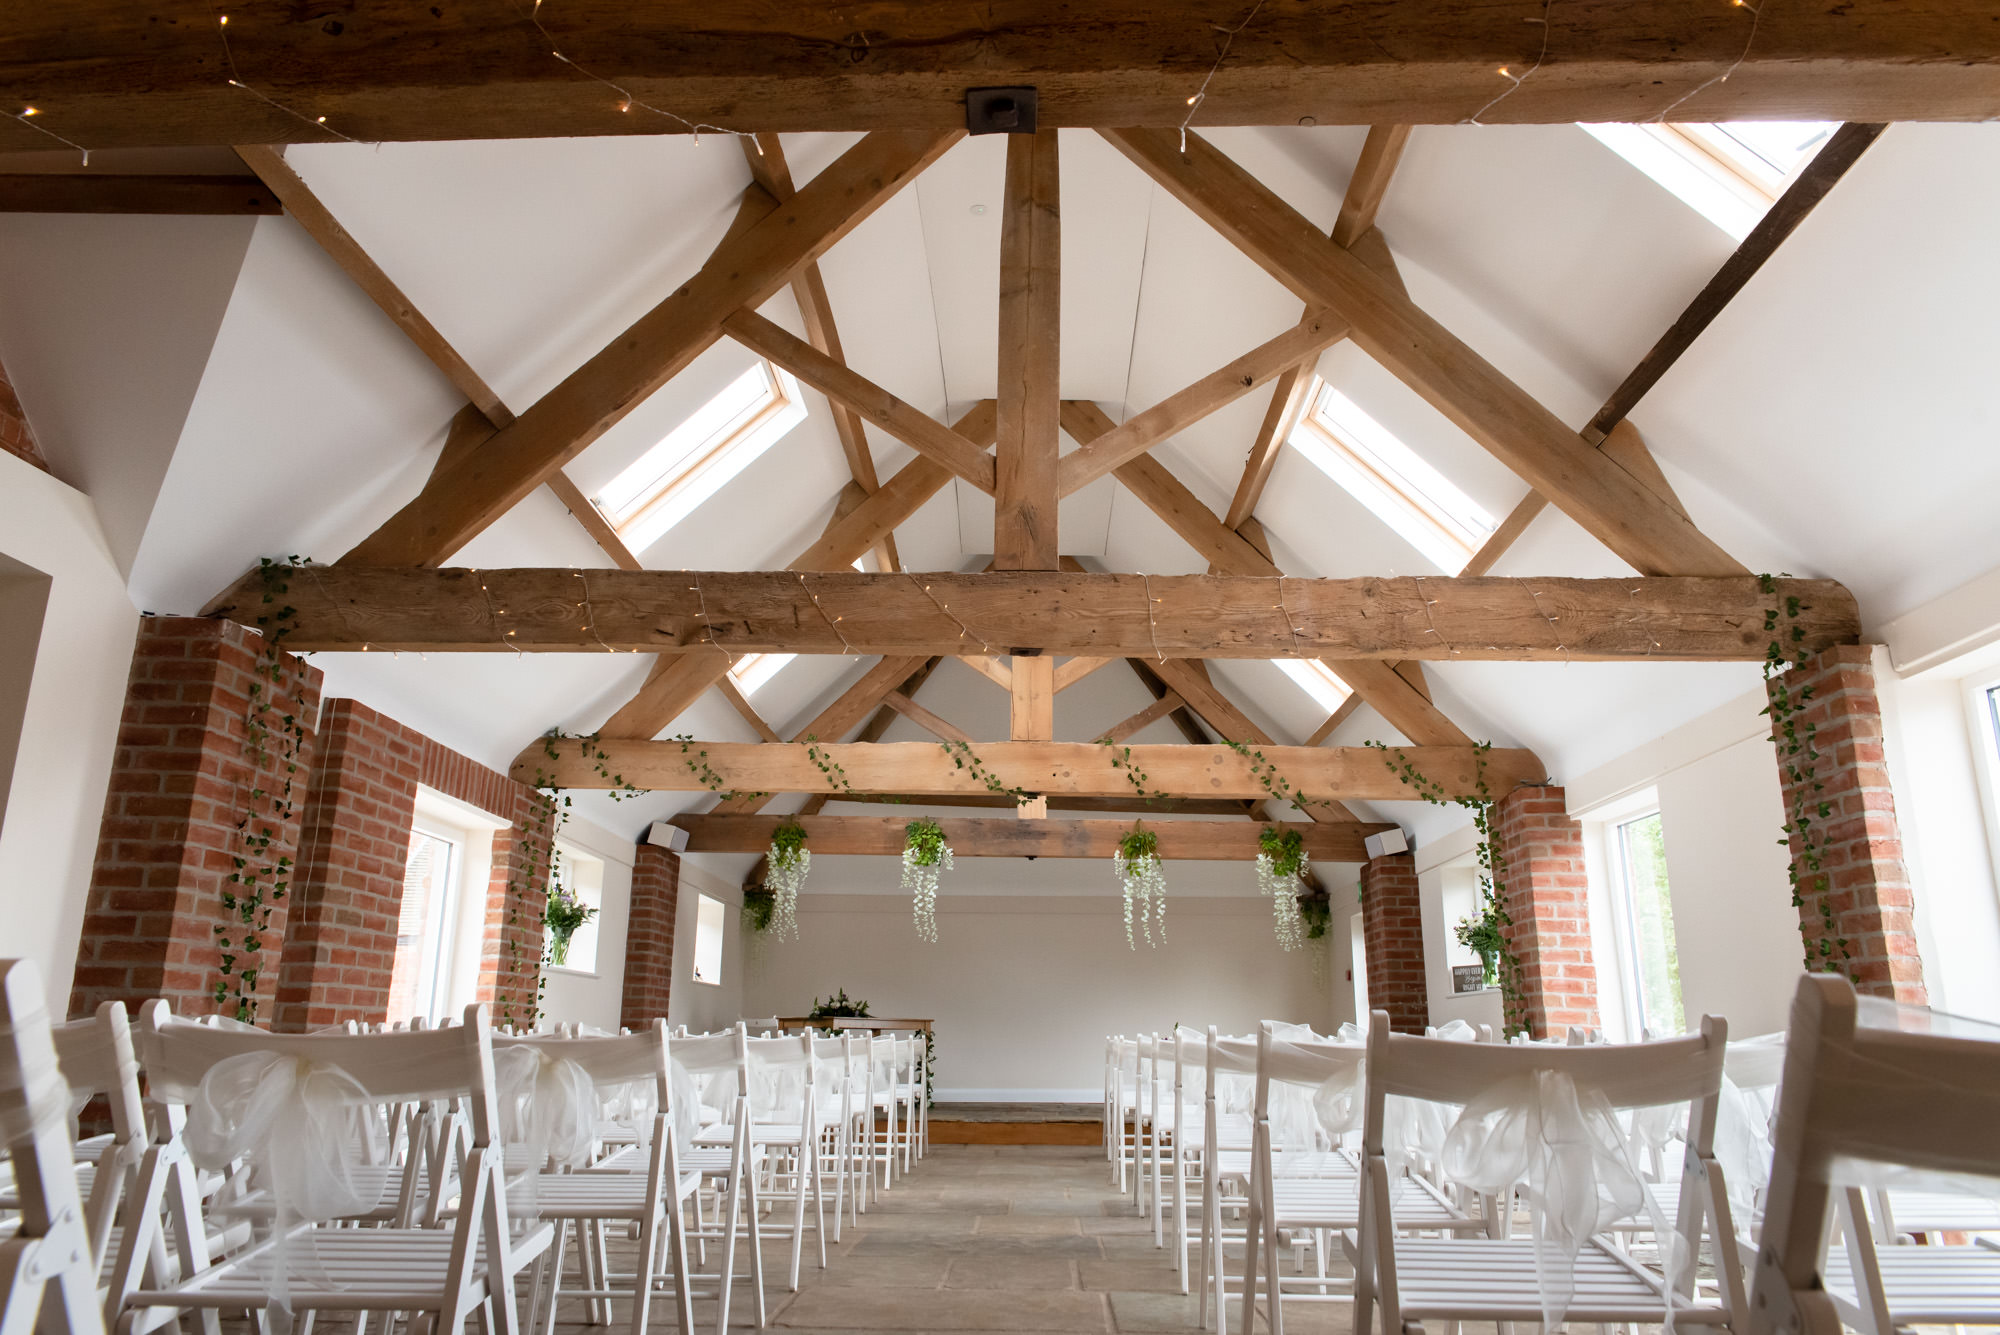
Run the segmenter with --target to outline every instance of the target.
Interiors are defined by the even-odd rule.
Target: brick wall
[[[261,635],[234,623],[194,618],[147,617],[137,638],[87,906],[70,1006],[72,1015],[86,1015],[104,1000],[140,1001],[165,996],[179,1013],[213,1013],[220,958],[214,929],[223,921],[221,895],[240,847],[236,826],[254,787],[282,788],[284,777],[272,753],[271,769],[256,769],[244,748],[248,704],[256,676]],[[249,966],[258,972],[259,1014],[269,1017],[288,905],[278,899],[259,950],[248,953]],[[317,717],[321,672],[289,656],[276,709],[309,721]],[[307,735],[291,818],[274,826],[270,857],[295,858],[313,740]],[[241,924],[231,923],[233,938],[242,938]]]
[[[0,449],[9,452],[46,471],[48,466],[16,392],[8,377],[4,366],[0,366]]]
[[[1392,1030],[1421,1035],[1428,1023],[1429,1012],[1418,877],[1411,851],[1374,858],[1362,865],[1360,879],[1369,1007],[1389,1013]]]
[[[424,739],[404,726],[350,699],[329,701],[320,722],[317,759],[304,814],[296,900],[283,948],[273,1027],[302,1032],[351,1019],[374,1023],[386,1020],[397,953],[397,930]]]
[[[1581,825],[1568,817],[1563,789],[1546,786],[1518,788],[1498,803],[1495,818],[1499,847],[1504,859],[1505,905],[1513,920],[1508,939],[1519,964],[1527,1020],[1535,1037],[1564,1036],[1571,1026],[1598,1026],[1597,978],[1591,951],[1587,880]]]
[[[1903,858],[1895,805],[1886,767],[1881,713],[1869,647],[1837,646],[1784,675],[1793,702],[1804,702],[1797,721],[1801,735],[1812,725],[1811,741],[1820,754],[1809,775],[1802,771],[1803,754],[1787,755],[1780,741],[1780,778],[1788,819],[1801,805],[1821,837],[1819,875],[1798,862],[1804,849],[1795,831],[1790,846],[1800,874],[1800,919],[1814,963],[1847,972],[1859,990],[1913,1004],[1926,1004],[1927,996],[1914,928],[1912,888]],[[1844,961],[1837,947],[1823,965],[1819,943],[1827,936],[1829,914],[1835,940],[1845,939],[1849,955]]]
[[[681,861],[679,855],[666,848],[643,842],[636,846],[632,877],[620,1025],[636,1029],[667,1016],[673,970],[675,931]]]

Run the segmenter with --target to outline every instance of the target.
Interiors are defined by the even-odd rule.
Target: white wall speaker
[[[1408,851],[1409,843],[1403,831],[1398,828],[1366,836],[1365,847],[1371,859]]]
[[[664,821],[656,821],[650,825],[645,838],[646,843],[665,847],[675,852],[685,851],[689,842],[689,833],[684,829]]]

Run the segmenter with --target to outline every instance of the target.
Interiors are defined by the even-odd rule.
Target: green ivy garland
[[[969,745],[961,740],[948,739],[938,743],[959,770],[967,770],[991,792],[1011,799],[1020,807],[1033,802],[1037,795],[1020,788],[1008,786],[986,768]]]
[[[771,795],[763,792],[738,793],[727,788],[721,775],[707,763],[708,751],[704,748],[696,750],[698,740],[687,734],[676,734],[668,739],[680,745],[684,765],[710,792],[715,794],[723,801],[730,801],[738,798],[755,799]],[[607,766],[605,752],[594,747],[598,736],[592,734],[588,739],[579,739],[589,743],[586,754],[595,749],[597,772],[607,780],[622,784],[622,777],[611,775]],[[623,795],[614,791],[614,800],[619,800]],[[639,791],[626,785],[631,792]]]
[[[283,643],[294,628],[298,609],[281,601],[289,591],[289,572],[307,563],[295,554],[283,562],[262,558],[257,572],[264,589],[255,623],[263,636],[248,689],[242,750],[250,768],[249,786],[235,828],[236,847],[219,898],[223,921],[211,928],[219,951],[217,979],[211,992],[218,1009],[232,1010],[235,1020],[254,1024],[258,1014],[257,987],[263,972],[261,957],[275,906],[287,896],[295,869],[293,857],[276,852],[282,832],[297,812],[296,786],[305,739],[305,721],[295,712],[284,712],[281,697],[301,690],[305,670],[302,658],[284,653]],[[279,770],[274,786],[266,787],[265,772]]]
[[[1108,748],[1110,761],[1114,768],[1121,772],[1141,800],[1151,804],[1159,804],[1162,795],[1151,791],[1146,787],[1148,775],[1134,760],[1131,747],[1120,744],[1106,737],[1098,739],[1100,745]]]
[[[1802,717],[1814,693],[1811,684],[1790,685],[1789,670],[1806,666],[1811,656],[1804,650],[1805,631],[1798,623],[1799,614],[1810,609],[1795,593],[1779,597],[1775,576],[1759,574],[1760,590],[1777,601],[1765,611],[1764,631],[1773,637],[1767,644],[1762,666],[1767,705],[1763,711],[1772,721],[1771,742],[1777,747],[1791,794],[1779,844],[1789,850],[1787,871],[1795,910],[1805,910],[1807,892],[1816,894],[1823,930],[1816,941],[1807,930],[1803,911],[1798,916],[1806,971],[1845,974],[1853,981],[1853,955],[1850,941],[1839,933],[1822,857],[1826,837],[1820,825],[1832,815],[1831,804],[1821,796],[1825,787],[1818,777],[1819,751],[1816,746],[1816,724]]]
[[[1476,845],[1483,917],[1494,925],[1499,944],[1498,961],[1506,1033],[1531,1033],[1521,964],[1511,942],[1512,919],[1505,902],[1506,862],[1495,831],[1496,800],[1486,778],[1487,755],[1493,747],[1489,741],[1474,744],[1475,796],[1448,798],[1442,786],[1421,773],[1404,751],[1375,740],[1363,743],[1383,753],[1386,766],[1431,806],[1457,806],[1470,811],[1478,840]]]
[[[854,790],[846,775],[844,767],[819,745],[815,734],[807,734],[807,756],[821,772],[831,791],[853,796]]]
[[[1333,803],[1318,799],[1311,799],[1289,782],[1265,756],[1262,751],[1244,742],[1225,739],[1223,744],[1250,762],[1250,771],[1271,798],[1293,805],[1303,812],[1315,806],[1331,807]]]

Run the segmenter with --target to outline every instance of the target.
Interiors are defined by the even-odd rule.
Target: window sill
[[[601,978],[601,974],[594,970],[586,970],[563,965],[552,965],[546,966],[549,973],[585,978]]]

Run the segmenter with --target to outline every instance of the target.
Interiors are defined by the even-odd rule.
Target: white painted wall
[[[1329,1011],[1326,975],[1317,980],[1307,953],[1283,954],[1274,943],[1269,902],[1252,894],[1215,897],[1173,896],[1170,867],[1166,945],[1127,950],[1119,895],[1086,883],[1110,880],[1106,868],[1069,861],[1044,874],[1073,884],[1070,895],[941,894],[938,909],[939,943],[927,946],[914,936],[910,899],[904,894],[804,893],[799,903],[800,941],[759,944],[753,953],[748,1004],[756,1013],[798,1014],[837,988],[869,1002],[875,1016],[933,1019],[936,1023],[938,1096],[942,1099],[1094,1101],[1100,1097],[1106,1034],[1166,1031],[1179,1022],[1243,1033],[1264,1017],[1327,1024]]]
[[[597,926],[597,952],[592,969],[550,967],[547,971],[543,1010],[545,1019],[554,1023],[577,1022],[616,1032],[620,1020],[634,849],[632,843],[593,823],[572,814],[564,825],[559,842],[579,848],[604,864]]]
[[[740,923],[741,893],[735,879],[719,873],[700,855],[683,855],[676,913],[673,970],[668,1019],[671,1025],[684,1025],[692,1032],[708,1032],[731,1026],[752,1013],[770,1015],[770,1006],[746,1008],[745,995],[750,986]],[[721,981],[714,984],[693,981],[693,965],[698,897],[705,894],[724,903],[726,928]],[[623,934],[621,930],[618,947],[622,955]],[[599,950],[608,948],[608,936]]]
[[[87,497],[12,455],[0,451],[0,555],[49,579],[45,608],[14,760],[15,781],[7,785],[0,820],[0,956],[35,959],[46,981],[52,1014],[65,1014],[138,620],[125,591],[123,577]]]

